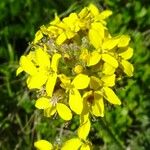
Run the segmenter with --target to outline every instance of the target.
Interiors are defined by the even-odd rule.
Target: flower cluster
[[[57,113],[62,119],[68,121],[72,119],[73,115],[79,115],[80,119],[80,125],[77,131],[77,137],[69,140],[63,145],[61,149],[64,150],[72,149],[89,150],[92,144],[87,139],[90,129],[91,124],[90,120],[91,116],[100,117],[104,117],[104,103],[107,101],[112,104],[120,105],[121,101],[115,93],[114,91],[114,87],[117,81],[125,75],[129,76],[133,76],[133,66],[128,60],[133,56],[133,49],[129,47],[130,37],[126,35],[122,35],[113,37],[109,32],[106,26],[106,20],[112,13],[109,9],[101,12],[95,5],[91,4],[89,6],[84,8],[78,13],[72,13],[67,17],[63,18],[62,20],[56,15],[54,20],[45,26],[41,26],[39,31],[35,34],[35,38],[31,44],[31,51],[26,55],[21,56],[20,61],[20,65],[17,71],[17,75],[23,71],[28,74],[26,82],[29,89],[35,89],[38,93],[38,97],[35,104],[35,107],[43,110],[45,116],[50,117]],[[48,142],[44,140],[35,142],[35,147],[41,150],[48,150],[53,149],[53,146]]]

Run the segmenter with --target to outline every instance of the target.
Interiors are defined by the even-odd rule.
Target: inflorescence
[[[95,5],[91,4],[89,6],[84,8],[78,13],[72,13],[67,17],[63,18],[62,20],[55,14],[55,19],[46,26],[42,25],[35,35],[35,38],[31,44],[30,52],[26,55],[21,56],[20,61],[20,65],[17,71],[17,75],[23,71],[27,74],[27,78],[26,82],[29,89],[33,89],[38,92],[38,96],[35,105],[36,108],[43,110],[44,116],[49,117],[58,114],[63,120],[68,121],[72,119],[73,115],[79,115],[80,121],[80,125],[77,131],[77,137],[71,139],[65,142],[62,146],[62,150],[76,149],[89,150],[91,145],[87,138],[90,131],[91,124],[90,120],[91,116],[100,117],[104,117],[104,103],[107,101],[112,104],[116,105],[120,105],[121,101],[115,93],[114,88],[117,81],[126,75],[130,77],[133,75],[133,65],[128,60],[133,56],[133,49],[129,46],[130,38],[128,35],[121,35],[113,37],[109,32],[106,26],[106,20],[112,13],[110,10],[100,11]],[[35,143],[35,147],[41,150],[48,150],[53,149],[52,144],[45,140],[40,140]]]

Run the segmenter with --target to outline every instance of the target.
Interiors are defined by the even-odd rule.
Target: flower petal
[[[67,38],[66,34],[63,32],[57,37],[56,42],[56,44],[61,45]]]
[[[130,39],[131,38],[127,35],[122,35],[120,38],[118,45],[118,47],[124,47],[128,46]]]
[[[73,30],[72,34],[71,36],[67,36],[70,40],[70,37],[73,37],[75,35],[73,33],[76,32],[78,32],[80,30],[79,23],[80,21],[78,17],[77,13],[71,13],[68,17],[64,18],[63,21],[65,24],[65,28],[67,25],[68,29],[69,27],[72,32]]]
[[[99,14],[99,10],[95,5],[91,3],[90,5],[89,3],[88,10],[93,14],[91,15],[97,16]]]
[[[80,115],[80,124],[84,124],[86,121],[87,123],[87,121],[89,118],[89,108],[87,104],[83,109],[82,113]]]
[[[87,63],[89,59],[90,54],[89,53],[87,49],[85,48],[84,47],[81,51],[81,53],[79,57],[84,63]]]
[[[37,73],[37,74],[33,76],[29,76],[27,80],[27,85],[29,89],[39,89],[46,83],[47,77],[44,73],[40,72]]]
[[[59,60],[61,57],[61,55],[57,53],[55,53],[52,58],[51,67],[53,70],[53,71],[57,72],[57,68],[58,66]]]
[[[44,97],[39,98],[37,101],[36,99],[35,107],[39,109],[48,109],[46,108],[51,107],[51,104],[49,99]]]
[[[104,115],[104,106],[103,97],[98,93],[94,92],[94,100],[91,107],[93,115],[98,116],[96,117],[100,116],[103,117]]]
[[[45,140],[38,140],[40,141],[34,142],[34,147],[38,149],[39,150],[52,150],[53,148],[52,144],[49,142]]]
[[[96,90],[101,86],[101,82],[100,79],[94,76],[91,76],[90,79],[90,88]]]
[[[115,47],[116,47],[120,39],[119,37],[114,37],[116,38],[111,38],[104,41],[102,47],[102,49],[111,50]]]
[[[81,114],[80,115],[80,124],[84,124],[86,121],[87,123],[87,121],[89,118],[89,111],[90,109],[87,98],[90,96],[92,96],[90,95],[94,92],[91,91],[86,92],[83,96],[83,109]]]
[[[72,115],[71,111],[65,104],[61,103],[57,103],[56,108],[59,115],[62,119],[67,120],[71,120],[72,119]]]
[[[17,76],[24,70],[20,67],[19,66],[16,72],[16,76]]]
[[[123,68],[124,73],[131,77],[132,75],[133,77],[133,74],[134,68],[132,64],[125,60],[123,60],[122,59],[121,64]]]
[[[107,18],[111,15],[112,15],[112,11],[108,10],[106,10],[102,11],[99,15],[98,18],[102,19],[106,19]]]
[[[124,51],[119,53],[119,57],[120,55],[123,59],[127,60],[130,59],[133,55],[133,48],[129,47],[128,48],[124,50]]]
[[[112,89],[107,87],[103,87],[104,92],[104,96],[110,103],[120,105],[121,103],[120,99],[119,99]]]
[[[69,105],[72,111],[73,111],[78,114],[81,114],[83,107],[83,99],[82,99],[80,94],[78,90],[77,89],[73,89],[73,90],[69,92]]]
[[[41,49],[43,48],[37,48],[35,52],[36,52],[36,56],[37,64],[41,67],[46,67],[44,68],[48,67],[49,69],[50,65],[50,56],[49,56],[47,52],[46,54],[46,52]]]
[[[115,68],[111,65],[105,62],[103,65],[103,67],[102,72],[106,75],[110,75],[114,74],[115,70]]]
[[[37,72],[37,70],[35,66],[28,57],[24,56],[21,56],[20,61],[20,65],[23,70],[27,73],[31,75],[35,75]]]
[[[103,61],[109,64],[115,68],[119,67],[118,66],[118,61],[112,56],[108,54],[102,54],[102,57]]]
[[[95,65],[100,61],[101,57],[101,55],[96,51],[95,51],[91,53],[88,60],[87,65],[89,67]]]
[[[48,96],[52,97],[52,96],[54,89],[57,79],[57,75],[58,74],[54,73],[48,77],[48,80],[46,84],[46,91]]]
[[[103,81],[103,85],[106,86],[107,86],[111,87],[115,85],[115,79],[116,75],[114,74],[112,75],[107,76],[109,75],[106,76],[102,76],[101,80]]]
[[[52,105],[46,109],[44,109],[44,116],[49,117],[53,116],[56,112],[56,106],[52,106]]]
[[[89,36],[88,34],[90,42],[96,49],[100,48],[100,47],[102,43],[102,41],[104,37],[104,33],[105,29],[103,25],[99,22],[95,22],[91,24],[91,29],[89,31]]]
[[[82,143],[80,139],[78,138],[75,138],[71,139],[65,142],[61,149],[62,150],[78,150],[80,147]]]
[[[91,150],[90,145],[86,143],[82,144],[82,145],[80,149],[81,150]]]
[[[83,89],[87,88],[90,81],[90,79],[87,75],[81,74],[80,74],[76,76],[72,82],[72,83],[76,89]]]
[[[79,127],[77,132],[79,137],[80,138],[84,140],[86,140],[87,137],[89,133],[91,124],[89,118],[85,123],[80,125],[80,127]]]
[[[35,44],[40,40],[43,38],[43,34],[42,34],[41,30],[40,30],[36,32],[35,37],[33,43]]]

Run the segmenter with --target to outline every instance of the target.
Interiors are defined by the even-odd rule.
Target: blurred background
[[[134,76],[129,79],[124,78],[122,82],[119,83],[117,93],[121,99],[123,104],[120,106],[106,106],[105,117],[99,119],[93,118],[92,121],[93,126],[92,127],[89,138],[93,144],[94,150],[150,150],[150,4],[149,0],[68,0],[5,0],[1,0],[0,3],[0,150],[32,150],[34,141],[43,138],[57,144],[63,143],[69,137],[73,136],[78,126],[77,122],[78,118],[74,118],[71,122],[66,123],[62,120],[58,118],[51,118],[53,119],[44,118],[42,113],[34,108],[35,98],[34,93],[29,91],[26,87],[24,76],[20,75],[16,78],[16,70],[20,56],[27,50],[29,43],[33,40],[35,32],[38,30],[41,25],[49,23],[54,17],[54,13],[57,13],[61,17],[67,16],[71,12],[80,10],[91,2],[95,3],[101,10],[109,9],[113,11],[113,15],[108,20],[108,26],[109,30],[113,35],[122,34],[129,34],[131,37],[131,45],[134,49],[134,55],[131,61],[134,64],[135,70]]]

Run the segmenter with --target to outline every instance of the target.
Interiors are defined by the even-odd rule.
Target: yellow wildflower
[[[101,80],[95,77],[91,77],[90,83],[91,89],[96,90],[96,94],[99,95],[98,97],[99,97],[101,96],[100,95],[110,102],[110,103],[115,104],[116,104],[120,105],[121,103],[120,99],[117,96],[110,87],[113,87],[115,84],[115,76],[114,74],[112,75],[106,75],[101,78]]]
[[[22,69],[24,71],[30,75],[27,80],[27,84],[30,90],[31,89],[35,88],[40,89],[46,82],[46,91],[48,95],[48,96],[52,96],[53,91],[56,83],[57,75],[57,68],[59,60],[61,56],[60,54],[56,53],[53,56],[51,61],[50,62],[50,57],[47,52],[43,51],[41,48],[37,48],[35,52],[35,56],[33,60],[33,58],[31,59],[27,57],[29,56],[22,56],[20,60],[20,66]]]
[[[80,29],[80,21],[76,13],[71,13],[70,15],[62,20],[63,21],[58,24],[57,23],[57,27],[61,28],[62,30],[62,31],[59,36],[58,36],[56,40],[56,44],[61,45],[65,40],[73,38]]]
[[[49,117],[53,115],[57,112],[62,119],[64,120],[68,120],[72,119],[72,114],[70,109],[64,104],[60,102],[58,102],[60,97],[59,97],[55,95],[53,95],[52,98],[48,99],[50,98],[42,97],[37,100],[36,101],[35,107],[39,109],[43,109],[44,111],[45,116]]]
[[[67,121],[72,119],[72,111],[79,115],[80,119],[80,125],[77,131],[78,137],[66,141],[61,150],[90,150],[91,145],[87,138],[90,131],[91,124],[90,119],[90,115],[97,117],[104,117],[104,104],[105,100],[112,104],[118,105],[122,104],[120,100],[113,90],[117,80],[125,74],[132,77],[134,69],[133,66],[129,61],[133,54],[133,49],[129,46],[130,38],[128,35],[112,36],[107,28],[107,24],[106,19],[113,13],[109,10],[101,11],[93,4],[88,5],[90,6],[85,7],[78,13],[72,13],[68,16],[62,19],[55,15],[55,19],[46,26],[42,25],[39,31],[36,32],[35,37],[31,45],[31,50],[28,55],[21,56],[19,68],[18,68],[16,73],[17,75],[24,71],[27,75],[27,85],[30,89],[34,89],[39,93],[38,98],[35,103],[35,107],[44,111],[45,117],[50,117],[57,113],[62,119]],[[47,141],[41,140],[34,143],[35,147],[40,150],[47,150],[54,149],[52,145]]]
[[[99,91],[93,91],[95,92],[91,91],[86,92],[83,96],[84,104],[83,113],[80,115],[85,115],[90,112],[91,113],[95,116],[99,117],[97,116],[99,116],[103,117],[104,115],[104,105],[103,98],[101,94],[101,92],[99,95]]]
[[[103,76],[101,79],[101,80],[93,76],[91,77],[90,84],[90,88],[93,90],[85,92],[83,96],[83,101],[84,105],[83,110],[81,115],[85,115],[90,112],[91,113],[95,116],[99,116],[103,117],[104,115],[104,105],[103,98],[104,98],[109,101],[109,102],[113,104],[117,104],[120,105],[121,103],[119,99],[110,87],[114,86],[115,84],[115,75],[110,75],[112,76]]]
[[[64,87],[68,92],[69,90],[69,105],[72,111],[73,110],[75,113],[80,114],[81,114],[83,107],[83,101],[79,91],[80,89],[84,89],[87,88],[89,83],[90,79],[87,75],[82,74],[78,74],[73,80],[72,82],[65,77],[64,75],[60,75],[59,77],[63,85],[63,89]]]
[[[119,64],[120,66],[126,75],[127,74],[128,76],[132,76],[133,74],[134,69],[132,64],[130,62],[126,61],[131,58],[133,54],[133,49],[129,47],[128,46],[130,39],[130,37],[126,35],[122,35],[114,38],[110,38],[105,41],[102,46],[103,49],[106,50],[110,51],[115,49],[117,46],[117,50],[118,52],[116,54],[118,58],[118,64],[116,61],[116,63],[117,67],[119,62]],[[108,59],[104,59],[107,63],[112,62],[110,63],[115,64],[115,61],[111,58],[113,60]],[[109,62],[105,60],[110,60]],[[114,65],[113,67],[115,67]]]

